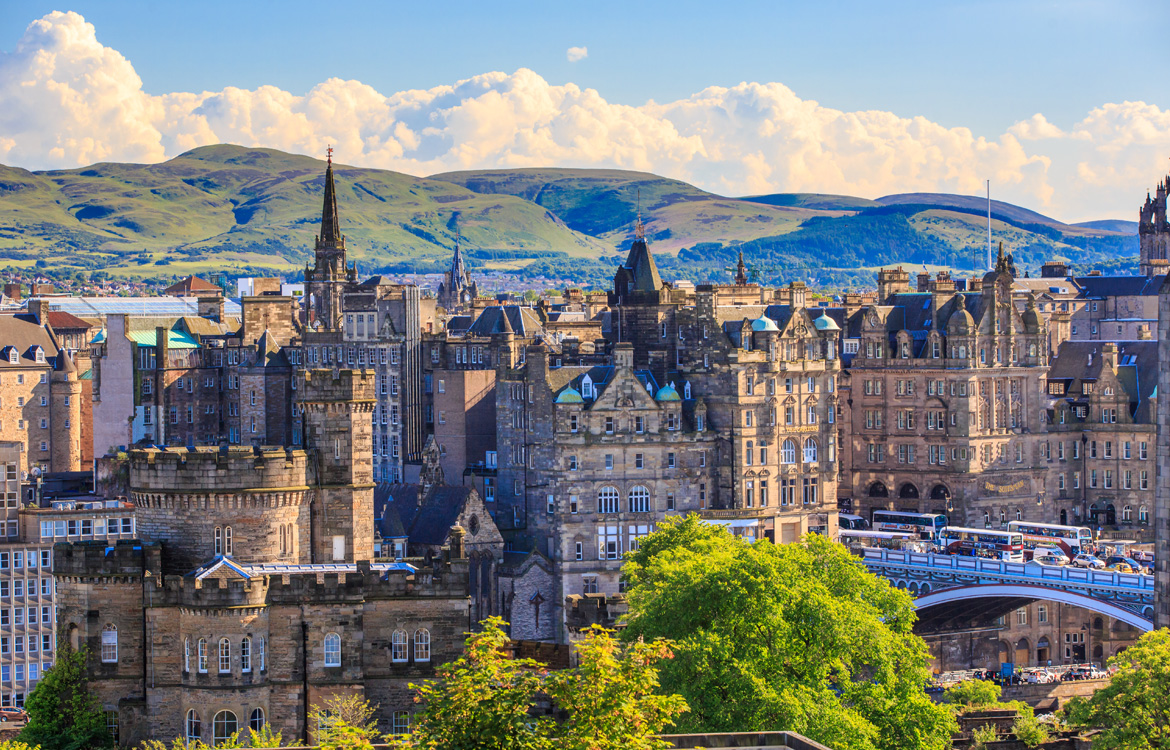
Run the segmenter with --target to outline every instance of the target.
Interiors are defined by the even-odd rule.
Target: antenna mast
[[[990,180],[986,180],[987,190],[987,270],[992,270],[992,249],[991,226],[991,210],[990,187]]]

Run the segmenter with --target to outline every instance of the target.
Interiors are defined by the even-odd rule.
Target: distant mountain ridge
[[[424,177],[335,164],[342,223],[350,253],[364,272],[440,271],[448,261],[458,232],[472,268],[489,268],[533,276],[572,279],[584,285],[604,286],[628,247],[639,210],[665,277],[725,281],[741,250],[758,278],[772,282],[805,277],[819,283],[866,282],[876,266],[892,262],[969,267],[987,242],[984,198],[910,192],[871,200],[839,195],[778,194],[737,198],[716,195],[681,181],[636,171],[547,168],[450,172]],[[10,265],[163,277],[220,270],[238,273],[295,273],[309,261],[320,214],[324,163],[318,159],[266,149],[221,145],[199,148],[153,165],[103,163],[80,169],[34,172],[0,165],[0,252]],[[993,202],[993,236],[1016,254],[1017,262],[1034,266],[1052,256],[1083,263],[1114,260],[1138,254],[1129,221],[1109,220],[1070,225],[1009,203]]]

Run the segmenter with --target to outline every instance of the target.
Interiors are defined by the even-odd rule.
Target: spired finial
[[[637,240],[645,240],[645,228],[641,218],[640,201],[640,186],[637,189],[637,216],[635,226],[635,234]]]
[[[332,162],[332,155],[334,151],[333,146],[327,146],[327,162],[330,166]]]

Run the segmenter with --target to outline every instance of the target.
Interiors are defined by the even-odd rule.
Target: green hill
[[[756,277],[771,282],[803,277],[823,286],[870,282],[875,267],[896,262],[969,269],[986,255],[986,202],[977,197],[919,193],[869,200],[847,196],[798,193],[732,198],[713,194],[681,181],[634,171],[550,168],[453,172],[420,178],[389,171],[335,165],[343,229],[362,272],[434,272],[446,265],[458,228],[471,266],[570,279],[592,286],[606,286],[631,239],[639,206],[664,277],[725,281],[741,250]],[[321,208],[324,162],[272,150],[222,145],[197,149],[154,165],[104,163],[81,169],[34,172],[0,165],[0,254],[12,265],[63,271],[83,269],[150,278],[222,270],[232,273],[294,273],[309,260]],[[1080,264],[1111,263],[1137,255],[1137,241],[1125,222],[1101,221],[1072,226],[1012,204],[993,202],[993,235],[1016,255],[1017,263],[1032,268],[1055,256]]]

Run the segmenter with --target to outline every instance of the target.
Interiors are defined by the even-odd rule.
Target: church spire
[[[344,248],[344,236],[340,233],[337,202],[332,163],[333,147],[327,147],[327,164],[320,234],[318,238],[318,248]]]
[[[743,255],[742,250],[739,253],[738,262],[736,268],[735,283],[740,286],[745,286],[748,282],[746,270],[746,266]]]

